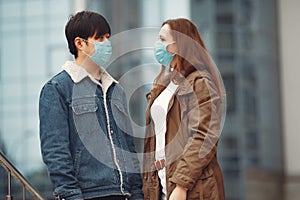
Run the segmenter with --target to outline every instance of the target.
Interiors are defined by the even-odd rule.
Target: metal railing
[[[25,200],[26,198],[26,190],[32,194],[35,200],[43,200],[43,199],[37,191],[33,187],[23,176],[14,166],[0,150],[0,166],[2,166],[7,171],[8,175],[7,182],[8,180],[8,186],[7,191],[6,200],[12,200],[13,198],[12,194],[11,193],[11,176],[14,176],[17,181],[22,185],[22,199]]]

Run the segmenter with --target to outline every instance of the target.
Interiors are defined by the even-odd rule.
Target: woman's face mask
[[[93,44],[94,44],[94,53],[91,55],[89,55],[84,52],[93,62],[99,66],[104,66],[104,64],[108,63],[111,57],[112,53],[112,49],[111,42],[108,40],[101,42],[96,42],[98,41],[93,42],[87,41],[89,40],[83,40]]]
[[[175,54],[171,53],[167,51],[167,46],[173,43],[166,44],[160,41],[160,40],[156,42],[154,46],[155,50],[154,51],[154,55],[157,61],[161,64],[167,67],[169,67],[171,62],[173,59]]]

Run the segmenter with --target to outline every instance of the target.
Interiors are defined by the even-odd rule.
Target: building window
[[[246,163],[247,167],[251,167],[258,166],[259,164],[259,151],[260,153],[259,144],[258,131],[248,131],[247,133],[246,131],[245,143],[246,153],[247,151],[246,158]]]
[[[225,86],[227,99],[227,113],[230,113],[228,114],[235,112],[236,108],[236,83],[235,76],[232,74],[223,75],[223,81]]]
[[[216,0],[217,3],[224,3],[222,4],[228,3],[232,3],[232,0]]]
[[[233,32],[229,30],[230,31],[221,31],[217,32],[217,38],[216,36],[217,42],[217,48],[220,50],[224,49],[225,50],[232,50],[234,47],[234,36]]]
[[[234,21],[233,15],[230,13],[225,13],[223,14],[219,14],[216,16],[216,20],[218,25],[233,25]]]
[[[230,62],[228,63],[233,63],[234,59],[235,59],[235,55],[234,52],[230,51],[223,52],[219,51],[218,50],[217,58],[219,63]]]

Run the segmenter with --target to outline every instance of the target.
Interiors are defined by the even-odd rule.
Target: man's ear
[[[74,43],[77,49],[81,50],[82,48],[82,42],[83,42],[81,38],[80,37],[76,37],[74,40]]]

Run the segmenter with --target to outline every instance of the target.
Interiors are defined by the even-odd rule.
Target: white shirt
[[[150,110],[152,119],[153,119],[156,138],[156,145],[155,156],[156,160],[160,160],[165,159],[165,145],[166,123],[166,118],[168,110],[168,107],[170,100],[174,94],[178,86],[179,85],[176,85],[171,81],[164,91],[162,91],[160,95],[156,98],[152,105]],[[162,168],[164,169],[158,171],[158,173],[163,189],[163,199],[165,199],[166,191],[166,179],[165,168]]]

